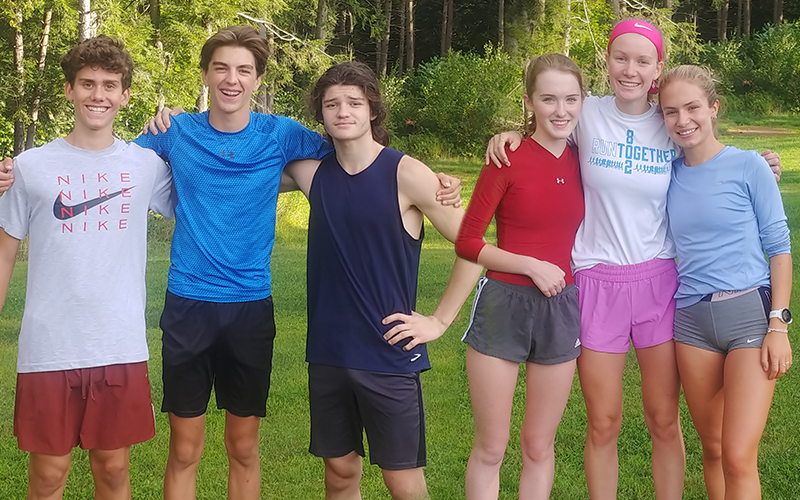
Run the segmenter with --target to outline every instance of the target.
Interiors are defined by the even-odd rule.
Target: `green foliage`
[[[783,111],[800,111],[800,23],[794,22],[776,26],[770,25],[749,39],[738,41],[705,44],[701,61],[710,67],[720,81],[720,88],[728,97],[729,108],[733,111],[748,111],[756,114]]]
[[[453,51],[446,58],[436,58],[419,66],[413,75],[402,81],[403,91],[392,89],[393,94],[389,101],[392,106],[390,127],[399,138],[408,136],[406,144],[412,144],[411,137],[424,143],[421,149],[433,152],[432,148],[440,148],[450,154],[476,154],[484,147],[487,140],[495,132],[507,129],[512,121],[522,121],[519,104],[521,93],[521,65],[499,50],[487,48],[485,57]],[[432,140],[433,135],[438,139],[438,145]]]

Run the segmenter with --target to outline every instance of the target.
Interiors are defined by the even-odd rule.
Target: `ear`
[[[526,94],[524,94],[523,97],[523,101],[526,108],[529,112],[533,113],[534,111],[534,107],[532,99]]]
[[[657,71],[654,80],[658,80],[663,71],[664,65],[664,61],[662,60],[657,62]]]
[[[711,107],[711,114],[712,120],[716,120],[717,119],[720,105],[718,98],[713,104]]]
[[[64,88],[64,92],[67,99],[71,102],[75,101],[72,95],[73,91],[72,85],[68,82],[65,82]]]
[[[122,94],[122,98],[120,104],[121,106],[125,106],[129,103],[130,97],[130,88],[126,88],[123,92]]]
[[[201,78],[204,86],[208,86],[207,79],[207,70],[202,70],[201,73]]]

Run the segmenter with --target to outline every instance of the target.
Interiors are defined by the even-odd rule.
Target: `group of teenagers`
[[[288,118],[250,112],[250,100],[267,65],[267,44],[252,27],[229,27],[210,37],[201,50],[200,68],[211,99],[208,113],[161,112],[132,144],[113,138],[113,121],[130,96],[132,61],[121,42],[102,35],[77,44],[62,58],[66,97],[75,104],[75,125],[70,135],[19,155],[0,175],[0,244],[0,300],[5,300],[20,239],[29,238],[28,288],[20,334],[14,427],[20,449],[30,452],[28,499],[62,498],[74,446],[88,449],[97,500],[130,499],[129,448],[156,433],[147,368],[145,276],[148,211],[176,218],[164,311],[161,316],[163,409],[169,415],[170,439],[164,482],[165,500],[194,499],[205,430],[204,417],[213,386],[218,408],[225,410],[225,444],[229,460],[228,499],[253,500],[260,497],[259,422],[265,416],[275,334],[270,271],[278,191],[301,190],[310,202],[307,267],[308,321],[307,350],[312,454],[324,459],[326,499],[359,499],[366,432],[370,461],[379,466],[390,495],[397,500],[429,498],[422,467],[426,465],[425,426],[420,374],[431,367],[425,345],[443,335],[478,282],[465,342],[475,441],[466,467],[466,499],[498,499],[500,467],[510,438],[510,420],[520,364],[525,363],[525,415],[520,437],[523,463],[518,492],[521,499],[549,499],[555,470],[555,438],[577,367],[587,411],[586,480],[591,500],[616,499],[618,476],[617,442],[622,422],[622,374],[631,341],[639,363],[645,419],[652,439],[652,470],[656,500],[681,499],[686,460],[678,414],[681,385],[702,446],[705,483],[710,500],[760,499],[757,453],[776,382],[793,363],[788,334],[791,267],[789,232],[775,176],[780,174],[779,158],[724,146],[715,136],[719,102],[711,74],[698,66],[679,66],[664,73],[664,44],[656,27],[640,19],[618,22],[609,39],[607,62],[613,97],[586,97],[580,69],[563,54],[546,54],[529,61],[524,80],[529,136],[509,132],[493,138],[467,210],[460,209],[459,182],[388,146],[385,112],[376,75],[363,63],[338,63],[319,77],[310,94],[310,110],[329,140]],[[457,257],[447,288],[430,317],[414,312],[424,217],[455,246]],[[497,245],[482,238],[493,217],[497,224]]]

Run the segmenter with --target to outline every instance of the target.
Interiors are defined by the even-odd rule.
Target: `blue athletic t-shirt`
[[[393,325],[382,325],[382,318],[396,312],[410,314],[415,307],[419,262],[422,237],[415,239],[405,230],[398,202],[397,169],[403,153],[385,147],[371,165],[355,175],[348,174],[339,164],[334,153],[324,158],[314,177],[309,194],[310,209],[307,264],[308,319],[307,362],[386,373],[412,373],[430,368],[426,345],[421,343],[409,351],[401,349],[405,342],[392,346],[382,337]]]
[[[270,259],[275,236],[276,205],[282,170],[288,162],[299,159],[321,158],[332,149],[319,134],[286,117],[251,112],[248,126],[235,133],[221,132],[210,126],[207,113],[183,114],[171,118],[171,126],[166,133],[142,135],[134,141],[141,146],[152,149],[171,164],[178,199],[175,230],[172,242],[168,287],[171,293],[189,299],[222,303],[260,300],[271,295]]]

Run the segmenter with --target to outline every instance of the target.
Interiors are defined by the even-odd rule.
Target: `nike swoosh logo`
[[[421,355],[420,353],[416,353],[410,360],[410,362],[413,362],[417,360],[421,357]]]
[[[747,338],[746,343],[750,343],[754,342],[758,340],[758,338],[754,338],[756,339],[748,339]]]
[[[649,31],[653,31],[651,28],[645,25],[642,25],[637,22],[638,23],[634,23],[634,27],[645,29]]]
[[[125,191],[130,191],[135,185],[122,190],[89,200],[70,206],[64,205],[61,199],[61,194],[58,194],[53,206],[53,213],[56,218],[60,220],[66,220],[76,216],[102,203],[122,194]]]

